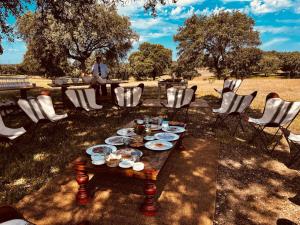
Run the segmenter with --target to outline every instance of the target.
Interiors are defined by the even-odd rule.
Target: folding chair
[[[115,102],[118,108],[133,108],[141,105],[142,103],[141,98],[144,88],[144,84],[140,84],[136,87],[120,87],[120,86],[115,88],[114,91],[116,95],[116,102]]]
[[[19,128],[10,128],[6,127],[4,123],[1,114],[0,117],[0,136],[2,140],[7,141],[9,142],[26,133],[26,131],[23,127]]]
[[[223,96],[224,90],[227,89],[228,89],[233,92],[237,92],[237,91],[239,88],[242,82],[242,80],[240,79],[233,80],[229,80],[227,76],[224,80],[223,87],[220,91],[220,89],[215,89],[217,88],[213,89],[220,94],[222,96]]]
[[[248,122],[255,128],[255,132],[250,140],[250,143],[253,142],[256,137],[259,136],[266,150],[269,150],[267,143],[269,139],[266,135],[264,131],[265,128],[269,127],[273,128],[277,128],[276,132],[271,138],[271,152],[273,151],[280,141],[282,134],[280,136],[275,142],[275,145],[272,147],[274,141],[277,135],[281,128],[285,128],[287,129],[298,114],[300,110],[300,102],[292,102],[281,99],[277,93],[271,93],[266,96],[266,101],[262,117],[258,119],[254,118],[248,118]]]
[[[54,122],[58,122],[67,117],[68,116],[66,113],[61,115],[56,114],[55,110],[54,109],[52,100],[50,96],[42,95],[41,95],[36,98],[26,99],[20,99],[18,100],[18,104],[20,107],[25,113],[34,123],[35,124],[34,129],[36,129],[38,125],[42,122],[48,122],[46,121]]]
[[[289,145],[290,149],[290,159],[288,163],[288,166],[292,166],[299,158],[300,160],[300,134],[296,134],[292,133],[287,129],[283,128],[281,128],[282,133],[283,131],[284,136],[286,139]]]
[[[190,88],[178,88],[172,87],[167,89],[167,103],[161,102],[161,105],[165,107],[168,110],[172,109],[173,111],[172,119],[176,116],[177,112],[181,110],[182,109],[186,109],[185,117],[185,121],[187,121],[188,117],[188,112],[190,105],[192,101],[195,101],[196,89],[197,91],[197,86],[194,86]]]
[[[66,95],[76,108],[82,108],[87,111],[102,109],[104,107],[102,106],[97,104],[96,101],[96,96],[95,89],[91,88],[87,89],[69,89],[66,91]]]
[[[216,122],[215,120],[214,126],[216,127],[217,125],[222,123],[229,131],[228,127],[224,121],[230,117],[233,117],[238,118],[238,123],[234,130],[233,136],[234,135],[235,135],[237,130],[239,126],[240,126],[244,132],[244,129],[242,123],[242,115],[250,106],[257,94],[257,91],[256,91],[249,95],[238,95],[228,89],[225,89],[222,100],[221,107],[217,109],[213,109],[213,113],[217,114]]]

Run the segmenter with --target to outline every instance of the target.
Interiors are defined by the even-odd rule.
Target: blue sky
[[[183,25],[185,19],[189,17],[194,13],[208,15],[217,12],[222,9],[227,10],[239,10],[249,15],[255,20],[256,24],[255,28],[261,32],[262,45],[259,47],[264,50],[293,51],[300,51],[300,0],[177,0],[176,4],[171,3],[171,1],[164,6],[158,6],[158,16],[154,18],[149,13],[144,11],[143,6],[144,0],[129,0],[127,4],[118,6],[119,13],[123,15],[129,16],[132,23],[132,27],[140,36],[139,42],[134,43],[134,47],[133,52],[137,48],[139,44],[145,41],[162,44],[166,47],[172,49],[174,60],[176,57],[176,44],[173,40],[173,35],[176,33],[179,26]],[[0,56],[0,63],[10,64],[22,62],[23,56],[26,50],[26,45],[22,40],[16,39],[13,44],[3,39],[4,54]],[[10,18],[9,22],[13,23],[14,19]]]

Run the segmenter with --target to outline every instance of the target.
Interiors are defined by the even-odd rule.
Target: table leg
[[[27,99],[27,90],[25,89],[20,89],[20,95],[21,99]]]
[[[67,106],[67,95],[66,97],[67,86],[63,85],[61,87],[61,95],[62,101],[65,106]]]
[[[144,201],[141,207],[141,212],[146,216],[155,216],[157,211],[156,203],[155,200],[155,196],[157,189],[155,184],[153,180],[151,180],[151,172],[146,172],[149,179],[147,179],[145,184],[144,191],[145,196]]]
[[[84,205],[88,204],[89,200],[89,194],[87,188],[88,180],[89,182],[89,177],[86,170],[86,162],[82,160],[78,159],[80,160],[76,160],[75,164],[76,176],[76,180],[79,186],[78,191],[76,195],[76,203],[79,205]]]
[[[111,95],[112,101],[114,104],[116,97],[114,90],[114,89],[118,87],[120,85],[117,83],[112,83],[111,86]]]
[[[158,99],[160,103],[161,97],[161,85],[158,85]]]

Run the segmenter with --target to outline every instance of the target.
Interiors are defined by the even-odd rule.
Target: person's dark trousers
[[[102,84],[100,85],[101,87],[101,92],[102,96],[107,96],[108,95],[107,91],[106,84]]]

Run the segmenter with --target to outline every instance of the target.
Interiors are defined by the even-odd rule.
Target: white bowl
[[[138,171],[140,171],[144,169],[144,163],[140,162],[137,162],[133,164],[133,170]]]

